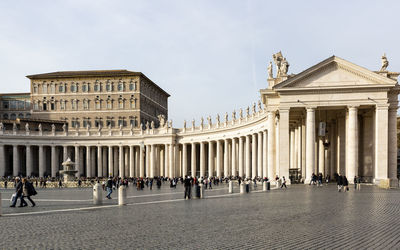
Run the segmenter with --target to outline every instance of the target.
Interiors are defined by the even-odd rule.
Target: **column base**
[[[396,178],[391,179],[387,178],[389,179],[374,179],[374,182],[378,187],[387,189],[392,188],[399,188],[399,180]]]

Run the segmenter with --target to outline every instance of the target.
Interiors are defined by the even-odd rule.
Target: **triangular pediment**
[[[274,86],[273,89],[278,90],[298,89],[341,88],[369,86],[395,86],[396,81],[364,68],[340,58],[333,56],[310,68]]]

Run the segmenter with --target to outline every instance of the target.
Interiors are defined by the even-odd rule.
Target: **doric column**
[[[275,136],[275,113],[270,111],[268,113],[267,127],[268,133],[267,137],[268,143],[267,149],[268,151],[268,159],[267,157],[268,165],[267,163],[268,171],[268,178],[272,180],[275,176],[275,170],[274,172],[275,164],[275,154],[276,148],[275,141],[276,143]]]
[[[356,106],[350,106],[349,109],[348,126],[346,136],[347,140],[348,138],[347,147],[348,153],[346,154],[347,158],[346,164],[347,174],[347,178],[351,184],[354,182],[354,176],[358,174],[358,136],[357,129],[358,123],[357,119],[358,107]],[[386,123],[385,121],[386,128],[387,133],[387,110],[386,108]],[[386,150],[387,148],[387,140],[386,142]],[[387,134],[386,132],[386,140],[387,138]]]
[[[75,170],[79,171],[76,173],[76,177],[78,177],[78,179],[81,175],[82,174],[80,168],[81,170],[80,164],[81,166],[80,157],[80,153],[79,146],[75,146],[74,149],[75,147],[75,160],[74,158],[75,164]]]
[[[305,120],[306,119],[302,118],[301,129],[301,166],[301,174],[303,179],[305,179],[306,167],[306,131]]]
[[[257,177],[258,175],[261,179],[263,176],[263,168],[262,161],[263,153],[262,155],[263,149],[263,145],[262,132],[258,132],[257,143]]]
[[[33,167],[32,166],[32,154],[31,147],[32,146],[28,145],[26,147],[26,176],[31,176],[32,174]],[[0,161],[0,176],[3,176],[1,170],[2,164],[1,160]],[[2,144],[0,147],[0,159],[1,159],[2,155],[1,148],[2,145],[4,151],[4,147]]]
[[[187,145],[188,144],[184,143],[182,145],[182,155],[183,153],[182,160],[182,176],[183,178],[187,176]]]
[[[111,176],[109,175],[114,175],[113,170],[113,148],[112,146],[108,146],[108,175]]]
[[[228,177],[229,175],[229,149],[228,151],[229,146],[229,142],[226,138],[224,141],[224,171],[223,175],[224,177]]]
[[[104,147],[102,147],[102,169],[103,177],[108,177],[108,167],[107,156],[108,158],[107,152],[108,148]]]
[[[145,176],[148,177],[149,177],[150,173],[150,154],[151,146],[149,145],[144,146],[146,147],[146,151],[145,158],[146,156],[145,163]]]
[[[135,170],[134,161],[135,163],[134,154],[134,146],[132,145],[130,146],[129,147],[129,177],[133,178],[134,176],[135,178]]]
[[[143,153],[144,146],[141,145],[139,148],[139,167],[140,177],[143,178],[144,178],[144,151]]]
[[[243,137],[239,137],[239,143],[238,156],[239,160],[238,167],[239,173],[239,177],[243,178],[244,174],[244,164],[243,154],[244,150],[243,149],[244,139]]]
[[[388,151],[389,156],[388,163],[389,165],[388,176],[390,180],[390,186],[393,187],[398,187],[397,170],[397,104],[396,102],[396,106],[389,109],[388,126],[388,130],[389,144],[388,148],[389,152]]]
[[[315,154],[315,145],[314,147],[315,139],[315,109],[313,108],[307,108],[306,127],[306,163],[305,184],[309,183],[311,179],[311,176],[315,167],[315,160],[314,162]]]
[[[90,146],[86,146],[86,171],[87,175],[85,176],[89,177],[92,177],[91,160],[91,150]],[[64,152],[64,157],[65,155],[65,154]],[[63,148],[65,149],[65,147]],[[63,151],[65,152],[67,151]]]
[[[5,147],[4,145],[0,145],[0,177],[4,177],[5,175],[6,168],[5,159]],[[29,153],[30,151],[30,146],[26,146],[29,147]]]
[[[174,172],[175,170],[174,166],[175,162],[174,153],[175,149],[174,144],[171,143],[169,147],[169,176],[170,178],[174,178],[175,176],[175,172]]]
[[[196,178],[196,145],[197,144],[193,143],[191,145],[191,171],[193,179],[195,176]]]
[[[217,139],[216,146],[216,167],[217,177],[220,178],[221,176],[221,142],[218,140]]]
[[[375,183],[378,185],[381,180],[385,180],[389,177],[388,166],[388,143],[389,145],[388,132],[388,104],[384,105],[379,105],[376,107],[375,122]],[[357,110],[355,110],[352,115],[356,114]],[[354,124],[354,117],[352,120]],[[350,180],[350,176],[347,178]],[[397,144],[396,147],[397,150]]]
[[[91,169],[91,177],[96,177],[96,147],[91,147],[90,161],[91,163],[90,167]]]
[[[208,151],[209,149],[208,160],[208,176],[213,176],[214,168],[214,152],[213,143],[211,140],[209,143]]]
[[[160,176],[165,176],[165,150],[164,148],[160,146],[159,155],[159,162],[160,172]]]
[[[280,119],[279,122],[279,165],[279,171],[280,177],[285,177],[288,183],[289,181],[290,183],[289,174],[289,147],[288,149],[289,143],[289,109],[280,109],[279,112]]]
[[[154,178],[155,168],[155,150],[156,152],[155,145],[153,144],[151,145],[150,160],[150,171],[149,176],[150,178]]]
[[[44,150],[43,145],[39,145],[39,155],[38,159],[39,163],[39,177],[44,177],[44,174],[46,170],[45,168],[44,159]]]
[[[262,152],[262,178],[268,177],[268,157],[267,159],[268,153],[268,147],[267,140],[268,142],[267,135],[267,131],[264,130],[262,133],[262,138],[263,136],[262,143],[263,141]]]
[[[318,173],[322,173],[323,176],[325,176],[325,153],[323,137],[319,137],[318,140],[319,140],[318,151]]]
[[[246,136],[245,149],[245,174],[246,178],[251,178],[251,176],[250,171],[251,171],[250,167],[251,163],[250,148],[250,135]]]
[[[237,161],[236,146],[236,138],[232,138],[231,146],[232,146],[231,150],[232,154],[231,159],[232,161],[231,166],[232,164],[231,169],[231,176],[236,176]]]
[[[302,141],[302,137],[301,131],[302,129],[301,124],[298,124],[297,127],[297,132],[296,149],[296,158],[297,162],[296,167],[297,169],[301,170],[301,161]]]
[[[102,153],[102,148],[101,146],[97,146],[97,176],[99,177],[103,177],[103,164],[102,166],[103,161],[101,160],[103,160]]]
[[[290,158],[290,165],[289,167],[290,169],[295,168],[295,143],[296,145],[295,138],[295,129],[290,129],[290,137],[289,141],[290,145],[290,154],[289,152]]]
[[[51,177],[56,177],[56,176],[58,169],[57,162],[56,151],[56,147],[57,146],[53,145],[51,147]]]
[[[206,162],[205,155],[205,144],[204,142],[200,142],[200,177],[205,177],[205,164],[206,166],[205,160]]]
[[[165,148],[164,153],[165,154],[164,161],[165,161],[164,168],[164,175],[165,177],[169,177],[169,150],[168,144],[165,144]]]
[[[18,176],[19,172],[20,172],[20,163],[19,154],[18,145],[13,145],[13,176]]]
[[[68,156],[68,146],[63,146],[63,162],[67,160]]]
[[[256,134],[252,134],[252,157],[251,155],[252,161],[252,174],[251,178],[254,179],[257,175],[257,140]]]

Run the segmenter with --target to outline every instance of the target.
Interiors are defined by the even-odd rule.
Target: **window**
[[[90,118],[84,118],[83,122],[83,126],[86,128],[88,125],[90,128],[91,125]]]
[[[94,91],[96,92],[100,92],[101,89],[100,84],[96,79],[96,81],[94,87]]]
[[[83,83],[82,88],[82,92],[88,92],[89,90],[89,85],[87,83]]]
[[[8,114],[4,114],[3,117],[4,119],[8,119],[9,118]]]
[[[118,122],[118,127],[122,126],[125,127],[126,125],[125,121],[125,117],[119,117]]]
[[[24,114],[20,113],[18,114],[18,118],[24,118]]]
[[[42,86],[42,90],[43,94],[47,94],[47,84],[43,84]]]
[[[61,110],[65,110],[65,101],[61,100],[60,101],[60,108]]]
[[[3,109],[9,109],[9,101],[3,101],[2,103]]]
[[[13,101],[15,100],[9,102],[10,104],[10,109],[14,110],[17,109],[17,101]]]
[[[73,128],[79,127],[79,122],[74,118],[72,118],[71,125]]]
[[[17,119],[16,118],[16,113],[15,115],[14,113],[10,115],[10,119],[13,120]]]
[[[138,126],[137,125],[137,117],[136,116],[132,117],[131,115],[130,120],[130,125],[134,127]]]
[[[39,105],[37,101],[35,101],[34,104],[34,108],[32,109],[36,110],[39,110]]]
[[[111,84],[109,80],[107,80],[106,85],[106,90],[107,92],[111,92],[112,90],[112,82]]]
[[[136,91],[136,82],[133,82],[132,79],[129,85],[129,90],[132,91]]]
[[[137,99],[135,97],[134,99],[132,95],[130,102],[131,107],[129,108],[134,109],[136,108],[136,103]]]
[[[50,105],[50,110],[55,110],[55,104],[53,101]]]
[[[36,95],[38,93],[38,89],[37,85],[34,85],[33,90],[33,91]]]
[[[25,117],[28,118],[32,117],[31,116],[30,112],[29,114],[28,112]]]
[[[59,92],[61,93],[65,93],[65,85],[64,84],[60,84],[59,87]]]
[[[74,83],[72,83],[71,86],[70,90],[71,88],[71,92],[77,92],[77,85]]]
[[[95,105],[97,110],[100,110],[101,108],[101,101],[98,96],[95,101]]]
[[[122,81],[121,80],[118,84],[118,91],[122,92],[123,90],[124,92],[124,85]]]
[[[71,101],[71,108],[72,110],[76,110],[77,108],[77,99],[76,101],[75,99]]]
[[[56,88],[54,83],[51,83],[51,94],[55,94],[55,90]]]
[[[84,99],[83,102],[83,109],[88,110],[89,108],[89,101],[86,99]]]
[[[99,128],[97,127],[102,126],[103,126],[102,118],[96,117],[95,123],[95,127]]]
[[[47,110],[47,103],[45,102],[43,102],[43,109],[44,111]]]
[[[107,101],[107,109],[112,109],[112,101],[109,96],[109,99]]]
[[[25,109],[25,102],[23,101],[17,101],[17,108],[20,109]]]
[[[107,127],[111,126],[112,128],[114,125],[113,118],[111,117],[107,117],[106,124]]]
[[[120,96],[119,99],[119,109],[124,109],[124,100],[122,96]]]

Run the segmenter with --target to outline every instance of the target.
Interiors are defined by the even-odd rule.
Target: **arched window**
[[[3,117],[4,119],[8,119],[9,118],[8,114],[4,114]]]
[[[16,118],[16,114],[14,113],[13,112],[10,116],[11,121],[12,120],[15,120]]]
[[[18,114],[18,118],[24,118],[24,114],[20,113]]]
[[[124,83],[120,80],[118,84],[118,91],[120,92],[124,91]]]

